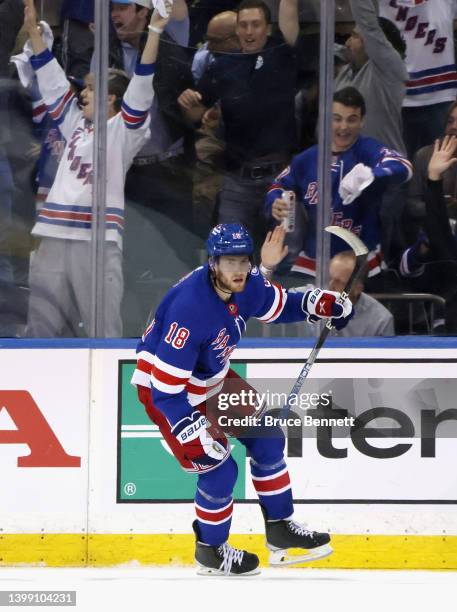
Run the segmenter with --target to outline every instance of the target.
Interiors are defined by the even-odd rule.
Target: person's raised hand
[[[159,30],[163,31],[170,19],[173,8],[173,0],[162,0],[161,6],[155,6],[155,7],[151,16],[150,26]]]
[[[439,139],[435,140],[433,153],[428,166],[428,178],[432,181],[437,181],[441,179],[444,172],[457,162],[457,157],[454,156],[457,146],[457,137],[453,135],[446,135],[441,142]]]
[[[284,245],[286,233],[285,229],[280,224],[273,229],[275,230],[268,232],[261,249],[261,265],[272,272],[278,264],[284,259],[288,252],[288,247]]]
[[[34,0],[23,0],[24,6],[24,27],[28,35],[30,36],[38,31],[38,26],[37,15],[34,3]]]

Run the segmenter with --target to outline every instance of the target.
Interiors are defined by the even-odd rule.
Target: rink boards
[[[0,564],[107,565],[135,562],[148,564],[193,563],[192,502],[195,478],[180,471],[157,430],[147,419],[129,382],[134,363],[134,341],[63,341],[57,344],[37,341],[4,341],[0,349],[0,450],[2,492],[0,550]],[[330,430],[308,430],[299,435],[288,430],[287,459],[296,501],[296,519],[305,521],[313,528],[331,531],[335,554],[317,563],[315,567],[457,569],[457,477],[455,468],[457,449],[456,341],[413,338],[347,342],[334,340],[321,352],[304,390],[310,394],[332,393],[333,408],[369,422],[342,435],[328,435]],[[296,378],[310,350],[310,343],[282,340],[280,346],[270,341],[247,341],[231,356],[235,370],[259,387],[283,379],[286,386]],[[240,467],[231,537],[233,543],[254,551],[266,562],[261,516],[249,475],[249,459],[238,441],[232,439],[233,453]]]

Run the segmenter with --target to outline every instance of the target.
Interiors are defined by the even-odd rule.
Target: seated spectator
[[[443,187],[444,176],[451,168],[455,168],[457,163],[456,151],[457,147],[457,137],[453,135],[446,135],[442,141],[436,140],[428,166],[426,187],[424,195],[425,199],[425,214],[424,231],[420,232],[415,243],[405,251],[401,260],[400,271],[404,277],[411,279],[411,285],[414,290],[437,294],[446,299],[446,332],[451,333],[457,333],[457,242],[456,224],[450,222],[447,210]]]
[[[331,335],[346,337],[371,336],[395,336],[393,316],[382,304],[364,292],[364,280],[358,280],[353,286],[349,294],[349,298],[354,307],[354,316],[345,328],[341,330],[332,329]],[[285,232],[281,226],[276,226],[273,232],[269,232],[262,248],[260,269],[267,278],[271,277],[274,270],[287,254],[287,247],[284,246]],[[356,257],[353,251],[345,251],[338,252],[331,260],[329,266],[329,290],[337,292],[341,292],[346,286],[356,264]],[[292,292],[305,292],[315,287],[311,284],[305,286],[288,289]],[[303,335],[308,338],[314,335],[312,326],[305,325],[303,329]]]
[[[91,238],[92,214],[92,185],[94,93],[93,75],[88,75],[81,97],[81,106],[74,95],[62,69],[44,43],[37,25],[37,18],[33,0],[25,0],[25,12],[24,25],[30,39],[34,54],[31,61],[37,76],[39,89],[50,113],[57,122],[66,144],[54,183],[34,226],[33,234],[42,239],[31,263],[30,278],[30,301],[27,333],[30,337],[59,337],[73,316],[75,332],[81,320],[87,334],[91,320],[91,271],[89,242]],[[152,79],[160,36],[153,28],[149,33],[141,60],[131,81],[118,71],[110,74],[108,89],[108,124],[107,159],[108,166],[107,185],[105,307],[104,333],[109,337],[122,336],[120,309],[123,287],[121,255],[124,211],[124,183],[127,169],[149,134],[149,109],[153,99]],[[150,24],[157,30],[166,25],[167,21],[154,11]]]
[[[255,236],[257,245],[264,237],[264,221],[262,215],[262,204],[265,190],[276,173],[288,162],[297,142],[297,134],[294,110],[294,101],[297,88],[297,42],[299,31],[297,0],[281,0],[279,18],[279,33],[271,34],[270,10],[262,0],[243,0],[237,10],[237,31],[242,53],[217,57],[200,80],[197,90],[190,90],[180,97],[180,103],[184,114],[192,121],[198,122],[209,108],[219,101],[224,124],[226,145],[225,160],[227,170],[219,199],[218,223],[240,222]]]
[[[332,335],[346,337],[369,336],[395,336],[393,315],[380,302],[364,292],[364,280],[358,280],[350,291],[349,297],[356,311],[353,318],[344,330],[332,330]],[[356,263],[356,258],[353,251],[342,251],[331,259],[329,267],[329,290],[341,292],[350,278]]]
[[[371,138],[361,136],[366,104],[360,93],[352,87],[348,87],[334,94],[332,126],[332,212],[331,225],[341,225],[359,235],[370,251],[368,260],[369,278],[379,274],[383,265],[383,260],[380,245],[380,233],[379,206],[384,193],[389,184],[407,182],[411,177],[411,163],[398,152]],[[319,203],[319,189],[317,179],[318,146],[314,146],[294,157],[290,166],[285,169],[271,186],[265,202],[265,210],[268,218],[280,223],[288,214],[288,204],[281,198],[286,190],[295,192],[297,200],[305,208],[308,224],[302,250],[291,271],[314,276],[316,267],[315,257],[316,247],[316,208]],[[331,240],[331,257],[345,248],[344,242],[332,235]]]
[[[414,239],[418,230],[422,225],[425,217],[425,196],[427,188],[428,178],[428,166],[434,150],[434,144],[420,148],[417,152],[414,158],[413,165],[414,172],[413,177],[409,184],[407,206],[407,225],[404,231],[409,231],[410,239],[412,230],[414,234],[412,237]],[[442,182],[444,196],[446,200],[449,215],[450,219],[457,220],[457,167],[452,165],[443,173]],[[448,108],[447,120],[444,135],[452,135],[457,136],[457,102],[453,102]]]
[[[431,143],[443,133],[448,105],[457,98],[457,71],[455,61],[454,36],[454,20],[457,16],[457,5],[455,0],[430,0],[419,2],[415,0],[403,0],[397,3],[390,0],[379,0],[380,15],[389,19],[397,25],[406,43],[406,65],[409,75],[402,113],[404,139],[406,144],[408,157],[412,158],[418,149]]]

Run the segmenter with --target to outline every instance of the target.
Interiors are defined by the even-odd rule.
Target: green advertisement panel
[[[157,426],[152,423],[138,399],[136,389],[130,382],[136,362],[132,360],[120,360],[119,364],[118,423],[118,460],[117,501],[121,503],[134,503],[168,501],[186,501],[193,500],[196,488],[197,476],[185,472],[173,456],[163,439]],[[232,454],[240,469],[234,492],[235,499],[245,499],[246,463],[246,450],[236,439],[231,438]],[[246,365],[237,364],[233,367],[241,377],[246,374]]]

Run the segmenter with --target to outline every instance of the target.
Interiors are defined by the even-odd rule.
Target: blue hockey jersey
[[[282,323],[303,321],[306,317],[302,304],[304,295],[300,293],[289,293],[278,285],[271,283],[261,275],[257,267],[252,269],[243,292],[233,294],[229,303],[223,302],[215,292],[209,274],[209,269],[207,264],[195,270],[169,290],[158,307],[155,318],[142,337],[137,346],[137,365],[131,383],[151,388],[154,406],[164,413],[172,425],[192,412],[192,408],[220,390],[229,367],[229,358],[244,333],[248,318],[253,317],[267,323]]]
[[[379,209],[385,189],[390,182],[400,184],[409,180],[412,175],[412,164],[397,151],[387,148],[373,138],[359,137],[350,149],[334,155],[331,168],[332,188],[332,216],[328,224],[342,226],[359,235],[370,251],[368,261],[370,277],[379,272],[381,262]],[[314,146],[304,151],[293,158],[290,166],[279,175],[271,187],[266,197],[265,210],[267,217],[271,217],[272,204],[276,198],[281,198],[284,191],[295,191],[298,202],[302,202],[308,216],[308,224],[303,248],[292,270],[308,274],[315,275],[317,205],[319,200],[317,176],[318,147]],[[352,203],[344,205],[338,192],[341,181],[359,162],[372,169],[375,179]],[[345,242],[332,235],[331,240],[331,256],[348,248]]]

